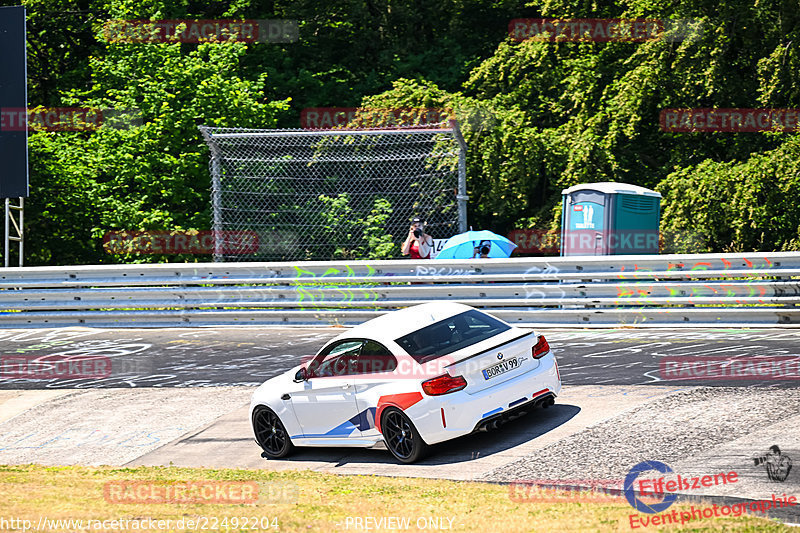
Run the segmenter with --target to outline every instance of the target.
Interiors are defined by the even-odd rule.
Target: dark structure
[[[24,7],[0,7],[0,84],[0,137],[0,160],[3,164],[0,174],[0,199],[25,197],[29,196],[27,133],[26,121],[20,122],[19,117],[25,117],[27,106],[26,32],[26,13]]]

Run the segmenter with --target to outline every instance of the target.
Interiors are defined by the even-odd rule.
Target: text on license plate
[[[515,358],[502,362],[487,368],[482,371],[485,378],[487,380],[516,368],[519,366],[519,361]]]

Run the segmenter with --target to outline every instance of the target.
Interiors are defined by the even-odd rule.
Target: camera
[[[755,466],[759,466],[765,463],[769,459],[768,455],[764,455],[753,458]],[[779,457],[782,455],[780,449],[777,445],[774,445],[769,448],[770,455]]]
[[[414,230],[413,233],[416,238],[419,238],[422,234],[422,230],[418,228]]]

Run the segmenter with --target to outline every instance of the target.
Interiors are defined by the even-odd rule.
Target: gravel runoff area
[[[796,417],[800,412],[800,389],[712,387],[688,390],[657,399],[589,427],[579,433],[564,438],[527,456],[490,471],[480,479],[490,481],[547,480],[619,480],[620,484],[632,467],[642,461],[655,460],[671,465],[691,463],[694,456],[703,463],[702,457],[713,455],[713,448],[725,446],[758,430],[764,430],[765,439],[756,450],[749,446],[739,452],[736,459],[714,465],[715,470],[705,470],[706,474],[719,473],[721,467],[740,471],[744,477],[765,477],[763,471],[755,468],[752,457],[764,452],[775,443],[794,454],[795,468],[785,483],[773,483],[772,491],[800,496],[800,426],[781,422]],[[695,469],[703,469],[700,463]],[[774,431],[767,431],[773,425]]]
[[[226,414],[248,404],[253,391],[252,387],[193,387],[195,388],[107,389],[74,390],[25,410],[0,423],[0,464],[36,463],[50,465],[118,465],[126,463],[206,425]]]

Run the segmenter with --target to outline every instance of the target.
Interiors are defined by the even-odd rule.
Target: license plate
[[[482,371],[485,379],[487,380],[497,376],[514,369],[518,367],[519,363],[518,359],[514,358],[502,362],[487,368]]]

